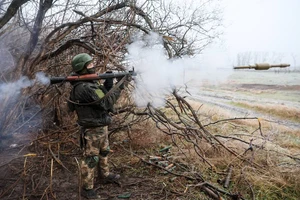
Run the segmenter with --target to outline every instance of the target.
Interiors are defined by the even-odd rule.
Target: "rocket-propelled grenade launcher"
[[[267,70],[271,68],[283,68],[288,67],[291,65],[289,64],[279,64],[271,65],[267,63],[258,63],[254,65],[242,66],[235,66],[234,69],[248,69],[263,70]]]
[[[87,81],[96,80],[114,78],[118,78],[123,77],[128,75],[131,76],[135,76],[137,75],[135,71],[133,69],[132,71],[124,72],[115,72],[99,74],[95,73],[96,74],[77,75],[72,75],[65,77],[51,77],[50,80],[50,84],[55,84],[65,82],[70,82]]]

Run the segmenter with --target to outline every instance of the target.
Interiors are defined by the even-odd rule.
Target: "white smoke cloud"
[[[40,83],[44,85],[49,85],[50,83],[50,79],[47,77],[46,77],[45,73],[41,72],[37,72],[36,75],[36,79],[35,80]]]
[[[12,82],[0,82],[0,111],[1,115],[0,122],[0,135],[8,135],[15,134],[14,130],[18,130],[18,133],[27,132],[31,129],[37,128],[37,124],[40,119],[37,114],[32,115],[32,113],[36,112],[39,106],[35,104],[28,104],[25,109],[23,109],[25,105],[29,102],[26,96],[23,95],[22,92],[23,89],[37,85],[43,84],[44,85],[50,82],[48,78],[42,73],[37,73],[36,78],[31,80],[25,76],[21,77],[19,80]],[[24,119],[28,119],[32,120],[32,116],[35,116],[36,120],[30,121],[26,121],[26,126],[24,126]]]
[[[13,96],[20,94],[21,89],[28,87],[32,85],[32,81],[29,80],[28,77],[21,77],[20,79],[14,82],[9,82],[0,84],[0,100],[4,100],[2,99]]]
[[[220,59],[207,56],[184,57],[170,60],[165,54],[162,42],[162,38],[156,33],[151,33],[144,38],[138,37],[138,39],[127,47],[128,51],[127,59],[134,68],[138,74],[136,81],[136,89],[133,95],[137,105],[143,107],[150,103],[156,107],[164,106],[165,102],[164,101],[165,97],[171,93],[174,88],[189,86],[198,85],[205,81],[210,81],[217,84],[220,81],[225,80],[229,73],[227,72],[221,71],[217,68],[224,67]]]
[[[44,73],[43,72],[39,72],[36,74],[36,78],[32,80],[29,80],[29,78],[25,76],[21,77],[19,80],[12,82],[0,83],[0,100],[7,99],[5,98],[12,97],[18,97],[22,89],[33,86],[35,84],[41,84],[46,85],[50,83],[50,79],[46,77]]]

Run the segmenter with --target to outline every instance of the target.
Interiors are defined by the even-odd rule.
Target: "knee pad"
[[[99,162],[99,157],[97,156],[88,156],[85,158],[85,162],[86,164],[89,168],[93,168],[96,167],[98,162]]]
[[[106,147],[108,148],[106,150],[102,150],[101,149],[100,154],[102,157],[106,157],[110,152],[110,147]]]

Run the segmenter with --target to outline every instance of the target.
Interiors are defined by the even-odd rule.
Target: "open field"
[[[235,71],[221,84],[211,84],[210,81],[196,87],[189,86],[187,90],[192,94],[190,99],[201,104],[200,112],[214,121],[225,119],[246,118],[240,124],[247,129],[254,126],[258,122],[261,127],[261,135],[264,141],[253,135],[250,130],[244,140],[259,146],[263,146],[266,152],[277,152],[269,161],[268,153],[265,155],[261,154],[262,158],[266,156],[266,165],[269,170],[270,178],[264,177],[260,174],[249,174],[252,178],[253,183],[256,190],[256,199],[299,199],[290,196],[287,187],[294,188],[296,193],[293,195],[299,197],[298,185],[299,181],[295,172],[299,171],[300,133],[300,73],[277,73],[270,71],[243,71]],[[229,126],[225,126],[215,130],[215,134],[225,138],[232,138],[245,135],[240,129],[238,125],[233,123]],[[274,179],[278,180],[280,186],[268,185]],[[281,155],[294,155],[293,159],[289,159]],[[285,196],[285,197],[272,196],[274,193]],[[246,120],[248,118],[257,118],[257,121]],[[242,149],[242,146],[233,143],[232,145]],[[218,157],[218,162],[222,162],[220,157]],[[276,187],[282,188],[277,191]],[[271,162],[273,167],[269,168]],[[290,182],[289,180],[296,180]]]
[[[192,95],[192,99],[202,102],[211,106],[216,109],[226,110],[230,118],[241,117],[258,117],[266,120],[271,121],[275,124],[286,126],[286,127],[300,130],[300,73],[284,73],[286,72],[276,73],[273,71],[259,71],[246,70],[242,71],[235,71],[221,84],[210,84],[209,82],[201,86],[193,87],[189,87],[189,91]]]

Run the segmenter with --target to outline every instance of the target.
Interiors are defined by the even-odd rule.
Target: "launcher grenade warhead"
[[[232,67],[235,69],[248,69],[263,70],[267,70],[271,68],[285,68],[290,66],[290,64],[276,64],[272,65],[268,63],[256,63],[255,65],[239,66]]]

